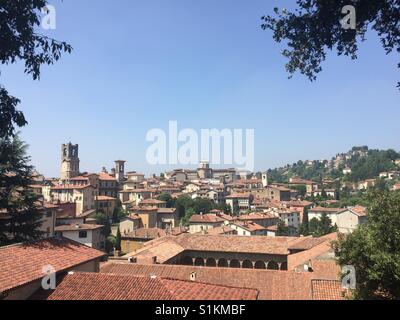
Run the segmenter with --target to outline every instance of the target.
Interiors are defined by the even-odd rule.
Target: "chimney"
[[[191,274],[190,272],[190,278],[189,276],[190,280],[191,281],[195,282],[197,277],[197,276],[196,272],[192,272]]]

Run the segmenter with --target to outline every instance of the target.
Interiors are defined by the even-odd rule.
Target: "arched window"
[[[273,261],[269,261],[271,262],[268,262],[268,266],[267,269],[272,270],[279,270],[279,266],[277,262]]]
[[[287,262],[285,262],[281,264],[281,266],[280,270],[288,270],[288,266]]]
[[[233,260],[231,260],[230,263],[230,268],[240,268],[240,264],[239,260],[235,259]]]
[[[255,269],[266,269],[266,265],[264,261],[257,261],[255,264]]]
[[[216,260],[213,258],[208,258],[206,262],[206,266],[211,267],[216,267],[217,263],[216,265]]]
[[[195,259],[195,266],[204,266],[205,264],[204,259],[200,257],[199,257]]]
[[[253,263],[249,260],[244,260],[242,264],[242,268],[251,269],[253,269]]]
[[[228,268],[228,261],[226,259],[222,258],[223,259],[219,259],[218,263],[218,267],[227,268]]]

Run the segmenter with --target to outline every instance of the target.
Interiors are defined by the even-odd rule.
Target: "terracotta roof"
[[[103,225],[82,224],[72,224],[70,225],[61,225],[56,227],[55,230],[56,232],[71,231],[87,231],[100,229],[104,227]]]
[[[308,212],[318,212],[333,213],[337,213],[342,211],[345,209],[339,208],[334,208],[318,207],[314,207],[316,208],[309,209]]]
[[[250,221],[262,220],[279,219],[279,218],[272,214],[268,213],[250,213],[252,214],[242,215],[237,218],[240,220],[252,220]]]
[[[251,195],[250,193],[234,193],[228,196],[226,196],[226,199],[231,199],[244,198],[249,199]]]
[[[173,214],[178,210],[175,208],[158,208],[157,212],[159,213],[157,214]]]
[[[99,180],[108,181],[115,181],[115,182],[117,181],[116,178],[106,173],[103,172],[99,174]]]
[[[362,217],[367,216],[367,208],[366,208],[362,206],[357,206],[349,208],[351,212],[355,213],[357,216]]]
[[[239,221],[237,221],[232,224],[235,225],[246,230],[247,230],[251,232],[262,231],[267,229],[264,227],[254,222],[250,221],[245,222]]]
[[[348,290],[343,288],[340,281],[330,280],[312,280],[312,292],[313,300],[322,300],[326,301],[335,300],[345,300],[349,295]]]
[[[225,220],[215,214],[206,214],[200,215],[202,214],[198,214],[194,215],[190,218],[189,223],[221,223]]]
[[[49,300],[152,300],[256,300],[258,296],[258,291],[254,289],[240,288],[172,279],[160,278],[153,276],[144,276],[86,273],[73,273],[66,276],[62,281],[54,292],[50,295]]]
[[[89,185],[63,185],[51,187],[51,190],[77,190],[89,188],[89,187],[94,188],[93,186],[88,184]]]
[[[133,239],[137,238],[142,239],[153,239],[162,237],[167,235],[166,234],[165,230],[157,228],[139,228],[141,229],[134,230],[134,231],[127,234],[122,237],[124,239]]]
[[[204,231],[206,234],[211,235],[216,235],[231,234],[236,232],[237,231],[233,229],[229,226],[226,226],[224,225],[220,227],[215,227]],[[198,234],[203,234],[203,232],[199,232]]]
[[[260,270],[252,269],[217,268],[173,265],[157,265],[151,264],[145,265],[139,264],[117,263],[107,263],[101,267],[101,273],[109,273],[127,275],[157,276],[189,281],[191,274],[195,274],[196,282],[207,283],[218,285],[242,288],[253,288],[259,290],[259,300],[312,300],[311,285],[312,273],[305,273],[303,274],[287,271]]]
[[[159,200],[155,199],[144,199],[146,200],[142,200],[140,203],[141,205],[146,204],[166,204],[166,202],[164,201]]]
[[[0,248],[0,292],[6,292],[21,286],[26,285],[43,277],[42,267],[48,265],[53,266],[57,272],[64,271],[76,266],[104,256],[104,253],[70,240],[64,238],[60,240],[54,238],[32,243],[14,245]]]

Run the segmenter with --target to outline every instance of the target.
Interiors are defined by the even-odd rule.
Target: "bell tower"
[[[61,180],[64,182],[69,182],[70,179],[75,177],[79,175],[79,164],[80,162],[78,153],[79,151],[79,144],[73,145],[69,143],[62,145],[61,154],[62,158],[61,165]]]
[[[122,183],[124,181],[125,171],[125,162],[127,162],[122,160],[119,160],[115,161],[115,177],[119,183]]]

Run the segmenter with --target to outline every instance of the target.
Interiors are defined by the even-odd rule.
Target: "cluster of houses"
[[[202,162],[197,170],[176,170],[148,178],[138,172],[125,172],[125,161],[115,161],[115,167],[109,173],[105,168],[99,173],[82,173],[79,169],[78,145],[62,144],[61,178],[49,179],[38,176],[30,188],[41,197],[44,239],[34,243],[21,244],[0,248],[0,299],[88,300],[92,299],[157,300],[256,299],[343,300],[349,293],[342,285],[331,242],[338,238],[336,233],[317,238],[299,236],[299,229],[304,220],[320,219],[326,214],[341,234],[351,233],[368,219],[366,208],[359,206],[344,208],[320,207],[302,197],[297,186],[305,186],[305,195],[316,196],[325,193],[332,198],[327,204],[335,204],[335,189],[330,187],[335,182],[325,179],[321,184],[295,177],[286,184],[270,184],[266,173],[237,172],[233,169],[212,169],[207,162]],[[183,226],[177,209],[160,199],[161,194],[169,194],[173,200],[185,195],[193,199],[208,199],[226,210],[215,209],[191,216],[187,225]],[[96,213],[101,212],[111,221],[116,209],[122,207],[126,214],[111,228],[114,235],[119,231],[121,235],[121,251],[111,256],[105,253],[104,226],[96,223]],[[43,288],[44,266],[52,267],[58,284],[55,288]],[[288,234],[280,237],[277,230],[282,223],[287,227]],[[395,179],[396,175],[391,172],[381,178]],[[17,272],[19,277],[9,276]]]
[[[116,208],[121,206],[126,214],[112,229],[114,237],[119,229],[121,234],[121,251],[127,253],[138,250],[148,242],[168,235],[197,234],[276,237],[278,232],[278,225],[283,222],[288,231],[288,236],[298,236],[300,226],[303,222],[307,213],[309,221],[314,218],[320,219],[325,213],[338,228],[340,232],[349,233],[367,220],[366,208],[328,208],[316,207],[313,202],[303,200],[298,187],[305,186],[305,196],[319,196],[323,191],[335,204],[336,191],[333,187],[335,181],[324,179],[322,184],[295,177],[290,179],[288,184],[269,184],[267,173],[255,174],[248,172],[237,172],[233,169],[212,169],[208,162],[201,162],[197,170],[179,169],[146,179],[144,174],[136,172],[125,172],[125,161],[115,161],[115,167],[109,172],[104,168],[100,173],[81,173],[79,169],[79,161],[78,145],[62,144],[61,161],[61,175],[59,179],[47,179],[38,175],[31,189],[42,197],[44,215],[42,229],[48,237],[61,236],[99,250],[105,250],[105,238],[102,226],[96,223],[96,214],[101,211],[111,221]],[[174,208],[169,208],[167,203],[158,199],[161,194],[168,194],[175,199],[185,195],[195,199],[200,198],[209,200],[218,205],[224,204],[227,211],[215,210],[192,216],[186,226],[181,225],[178,211]],[[393,173],[388,174],[388,179],[394,177]]]

